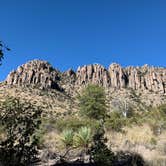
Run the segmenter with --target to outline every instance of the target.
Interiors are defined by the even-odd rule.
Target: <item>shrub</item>
[[[91,135],[92,137],[91,133],[91,129],[88,127],[81,127],[78,131],[78,133],[76,133],[74,141],[77,148],[78,147],[83,147],[81,148],[85,149],[85,152],[88,148],[89,144],[91,141]]]
[[[153,136],[150,141],[150,142],[152,145],[156,145],[157,143],[157,141]]]
[[[38,129],[41,122],[40,120],[41,112],[42,112],[40,108],[34,106],[27,102],[21,103],[19,99],[13,98],[8,98],[5,102],[1,103],[0,108],[1,109],[0,116],[0,122],[3,127],[6,134],[6,139],[1,142],[0,143],[0,160],[2,164],[7,165],[14,165],[12,166],[21,165],[27,165],[37,158],[37,151],[38,141],[36,138],[35,133],[36,129]]]
[[[67,149],[69,147],[73,146],[73,140],[74,134],[73,130],[69,129],[71,130],[64,130],[61,137],[61,141],[62,141],[66,148]]]
[[[113,130],[118,132],[122,131],[122,126],[123,128],[126,124],[126,118],[123,117],[119,112],[113,111],[110,115],[110,117],[106,119],[105,124],[106,129],[109,130]]]
[[[78,131],[79,128],[84,127],[86,126],[91,128],[93,132],[95,129],[96,131],[96,127],[97,129],[99,125],[99,122],[95,120],[85,119],[80,119],[76,117],[68,117],[64,119],[58,119],[55,125],[55,128],[59,131],[61,132],[66,129],[72,129],[74,131]]]
[[[151,129],[155,135],[161,134],[162,130],[166,128],[166,119],[165,106],[163,106],[165,105],[161,106],[157,108],[151,108],[151,109],[144,119],[146,120],[151,128]]]

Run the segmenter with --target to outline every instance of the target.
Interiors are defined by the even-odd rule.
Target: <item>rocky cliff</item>
[[[57,82],[59,81],[60,77],[60,72],[52,67],[48,62],[44,61],[36,60],[32,60],[34,61],[31,61],[18,67],[17,70],[11,72],[7,77],[6,81],[8,85],[17,85],[22,86],[31,85],[35,85],[43,89],[45,88],[60,89]]]
[[[64,90],[70,93],[75,90],[90,83],[101,85],[107,89],[131,89],[135,90],[148,91],[156,93],[165,94],[166,92],[166,68],[152,67],[145,65],[141,67],[132,67],[132,66],[124,68],[119,65],[114,63],[110,65],[109,70],[98,64],[86,65],[78,68],[76,72],[71,69],[63,73],[52,67],[47,61],[34,60],[22,65],[18,67],[17,70],[13,71],[7,76],[6,83],[8,85],[28,86],[31,85],[36,86],[42,89],[44,88],[48,88],[60,90]]]

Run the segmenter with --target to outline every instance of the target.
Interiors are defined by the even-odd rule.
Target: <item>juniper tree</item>
[[[101,124],[99,128],[97,130],[93,137],[93,145],[92,145],[89,153],[90,153],[91,158],[91,162],[93,162],[97,165],[95,166],[102,166],[100,165],[107,166],[112,166],[115,159],[115,156],[113,152],[109,149],[108,148],[106,144],[107,142],[107,138],[104,137],[105,132],[104,129],[103,124]]]
[[[80,96],[78,97],[79,101],[80,111],[81,115],[86,117],[98,120],[104,119],[106,115],[107,107],[106,101],[106,97],[105,93],[104,88],[97,85],[88,85],[82,92]]]

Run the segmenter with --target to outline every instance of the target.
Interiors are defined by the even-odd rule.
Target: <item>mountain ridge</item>
[[[166,68],[162,67],[157,67],[145,65],[140,67],[135,67],[131,66],[125,67],[121,67],[121,65],[114,63],[111,64],[107,70],[104,66],[98,64],[94,64],[81,66],[80,65],[76,71],[70,69],[64,72],[62,72],[57,69],[52,67],[47,61],[39,60],[32,60],[20,66],[15,70],[9,73],[5,81],[7,85],[27,85],[31,84],[35,85],[39,85],[41,89],[44,88],[49,88],[69,91],[69,87],[73,86],[73,90],[86,85],[90,83],[99,85],[104,87],[108,89],[113,88],[117,89],[130,88],[134,90],[151,91],[155,93],[159,93],[166,94]]]

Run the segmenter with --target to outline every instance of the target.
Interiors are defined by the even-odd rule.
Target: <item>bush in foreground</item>
[[[35,136],[35,132],[37,128],[39,128],[40,123],[41,123],[40,119],[41,113],[42,112],[40,108],[34,106],[27,102],[21,103],[19,99],[14,98],[10,98],[5,101],[6,102],[1,103],[0,108],[1,112],[0,113],[0,122],[4,129],[5,134],[6,138],[1,142],[0,143],[0,161],[2,165],[10,165],[14,166],[23,165],[27,165],[29,164],[37,158],[37,149],[38,141]]]

